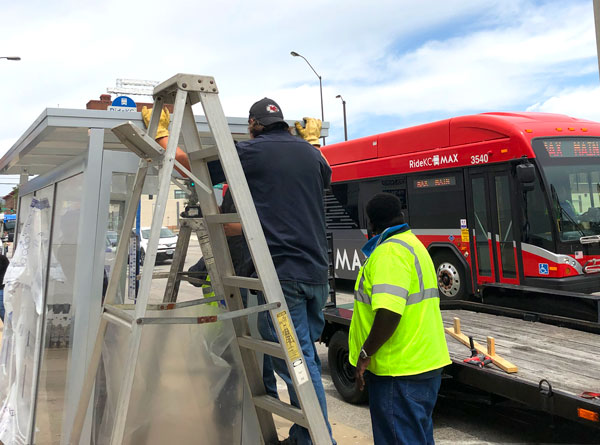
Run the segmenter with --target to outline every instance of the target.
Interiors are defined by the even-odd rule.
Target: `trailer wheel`
[[[454,300],[458,300],[466,298],[466,275],[463,267],[458,258],[453,254],[449,252],[439,252],[434,256],[433,261],[435,266],[438,283],[438,287],[441,299]]]
[[[355,367],[350,364],[348,360],[349,351],[348,344],[348,333],[339,329],[334,334],[329,342],[328,355],[329,365],[333,382],[338,392],[346,402],[357,404],[365,403],[368,398],[367,390],[360,391],[356,388],[354,375],[355,371]]]

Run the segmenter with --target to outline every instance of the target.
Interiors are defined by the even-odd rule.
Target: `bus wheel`
[[[464,269],[456,256],[449,252],[440,252],[434,256],[433,260],[435,265],[436,272],[438,283],[438,288],[442,299],[456,300],[465,298],[466,294],[466,279]]]
[[[144,249],[140,249],[139,259],[140,265],[143,265],[144,263],[145,257],[145,253]]]
[[[354,375],[355,371],[355,367],[350,364],[348,360],[349,351],[348,342],[348,333],[342,330],[337,330],[329,342],[328,355],[329,366],[333,382],[338,392],[346,402],[357,404],[365,403],[368,398],[367,390],[360,391],[356,388]]]

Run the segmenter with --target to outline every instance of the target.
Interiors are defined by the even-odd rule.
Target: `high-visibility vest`
[[[205,298],[210,298],[215,297],[215,293],[211,285],[205,284],[204,283],[201,287],[202,289],[204,299]],[[226,308],[225,301],[223,300],[219,300],[218,302],[216,301],[208,303],[206,304],[213,306],[222,308]],[[207,282],[211,282],[210,276],[211,275],[207,274],[206,279]]]
[[[410,376],[438,369],[451,363],[447,347],[439,303],[438,285],[434,265],[426,248],[409,229],[391,236],[376,247],[360,270],[355,287],[354,309],[349,334],[349,359],[351,364],[355,366],[361,349],[372,327],[377,309],[385,309],[403,315],[394,333],[372,357],[368,370],[377,375],[392,376]]]

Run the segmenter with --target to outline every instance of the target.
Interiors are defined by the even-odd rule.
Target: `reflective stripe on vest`
[[[391,242],[399,244],[406,248],[412,255],[414,259],[416,271],[419,283],[419,292],[409,295],[407,290],[401,287],[389,284],[378,284],[373,286],[371,294],[384,293],[396,296],[406,300],[406,305],[418,304],[426,299],[439,297],[438,288],[431,288],[425,289],[424,286],[422,270],[419,260],[412,246],[402,240],[391,238],[383,243]],[[364,291],[364,266],[363,266],[361,278],[358,287],[354,292],[355,300],[371,305],[372,301],[370,296]]]

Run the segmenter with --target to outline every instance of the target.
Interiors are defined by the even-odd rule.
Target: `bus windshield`
[[[544,171],[546,177],[553,217],[556,222],[561,241],[574,241],[579,240],[581,236],[600,235],[600,138],[553,138],[534,141],[534,148]]]

